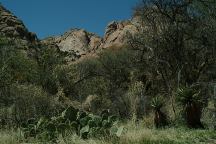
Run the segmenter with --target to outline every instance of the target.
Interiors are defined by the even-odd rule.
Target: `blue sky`
[[[83,28],[90,32],[93,32],[101,36],[103,36],[106,25],[110,22],[114,20],[122,20],[131,18],[132,13],[132,9],[140,0],[0,0],[1,3],[23,21],[29,30],[36,33],[40,39],[49,36],[57,35],[62,34],[68,30],[72,28]]]

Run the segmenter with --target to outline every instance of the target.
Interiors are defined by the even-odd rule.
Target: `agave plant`
[[[155,113],[154,120],[154,121],[156,128],[158,128],[166,126],[168,123],[167,117],[166,114],[161,111],[161,109],[164,105],[164,103],[162,97],[156,97],[154,98],[153,98],[151,102],[151,106],[153,107]]]
[[[177,102],[183,106],[184,117],[187,123],[188,127],[193,128],[203,128],[203,126],[200,120],[201,119],[202,111],[203,106],[204,102],[200,94],[200,91],[196,91],[195,89],[188,87],[184,87],[186,88],[180,88],[177,90],[176,99],[177,97]]]

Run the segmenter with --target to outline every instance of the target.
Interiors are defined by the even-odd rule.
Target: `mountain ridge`
[[[96,53],[104,49],[115,47],[122,47],[126,45],[128,40],[128,35],[133,34],[139,31],[138,27],[139,21],[135,18],[130,19],[132,20],[114,21],[110,22],[105,29],[105,33],[103,37],[101,37],[96,34],[87,31],[83,29],[79,29],[75,28],[68,31],[61,35],[51,36],[44,39],[38,39],[36,33],[30,32],[23,22],[19,19],[11,12],[2,5],[0,5],[0,34],[7,37],[19,39],[27,43],[39,43],[50,47],[54,47],[59,49],[60,51],[67,52],[69,56],[70,61],[76,60],[90,53]]]

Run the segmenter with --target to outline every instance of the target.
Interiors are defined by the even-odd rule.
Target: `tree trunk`
[[[204,127],[201,122],[201,120],[200,122],[202,111],[201,113],[201,108],[198,104],[194,103],[190,103],[192,104],[188,104],[186,107],[186,119],[188,127],[193,128],[204,128]]]

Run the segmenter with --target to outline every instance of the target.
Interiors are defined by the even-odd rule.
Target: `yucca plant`
[[[200,120],[201,119],[203,104],[204,106],[204,102],[201,96],[200,91],[196,91],[195,89],[188,87],[184,87],[186,88],[180,88],[177,90],[176,99],[179,104],[183,106],[183,111],[184,117],[187,123],[188,127],[193,128],[203,128],[203,126]]]
[[[167,117],[165,113],[161,111],[161,109],[164,105],[164,101],[163,101],[162,97],[156,97],[154,98],[153,98],[151,102],[151,106],[152,106],[154,110],[154,115],[155,113],[154,118],[154,123],[157,129],[158,128],[163,127],[167,125],[168,123]]]

